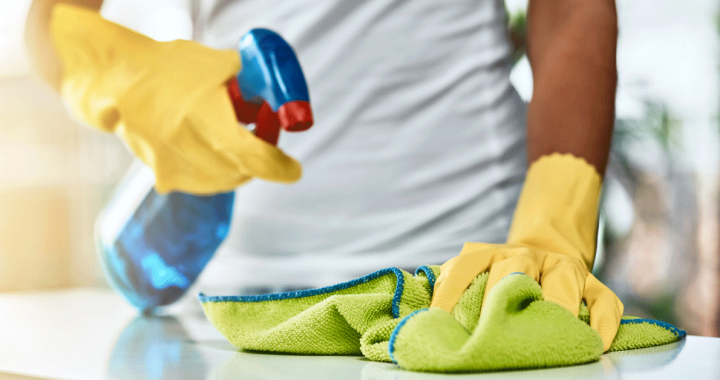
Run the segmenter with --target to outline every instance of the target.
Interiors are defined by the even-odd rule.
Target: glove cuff
[[[113,132],[117,122],[114,109],[115,103],[107,94],[101,74],[112,68],[113,54],[106,54],[107,49],[99,49],[98,46],[116,46],[122,43],[120,36],[120,27],[101,18],[97,12],[60,2],[53,7],[50,22],[50,33],[54,49],[62,68],[60,87],[60,95],[75,118],[80,121],[106,132]],[[125,76],[121,82],[112,83],[114,92],[124,92],[136,78]]]
[[[507,240],[507,244],[521,244],[563,254],[581,259],[590,272],[594,262],[597,228],[598,208],[602,184],[602,180],[596,169],[585,161],[570,154],[553,153],[538,159],[530,166],[516,210]]]

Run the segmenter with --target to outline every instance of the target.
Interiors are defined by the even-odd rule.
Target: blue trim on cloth
[[[426,308],[424,309],[416,310],[401,320],[395,328],[391,334],[388,344],[388,349],[389,355],[391,359],[395,364],[397,361],[394,357],[395,343],[397,335],[399,331],[408,320],[412,317],[421,312],[430,310]]]
[[[399,307],[404,288],[404,275],[400,269],[392,267],[377,271],[354,280],[330,286],[314,289],[269,294],[253,296],[207,296],[201,292],[198,296],[201,303],[212,302],[255,302],[272,301],[296,298],[300,298],[331,293],[337,291],[342,290],[371,281],[390,273],[395,274],[397,281],[392,303],[392,310],[393,318],[397,318],[400,316]]]
[[[656,320],[639,318],[634,319],[621,319],[620,325],[627,324],[633,324],[646,323],[653,324],[666,329],[670,331],[674,334],[680,338],[686,337],[686,331],[679,329],[673,325],[666,322]]]
[[[431,293],[430,295],[432,296],[432,294],[436,280],[435,274],[429,266],[424,265],[419,267],[418,267],[415,272],[415,276],[418,276],[421,272],[424,273],[427,278],[429,282]]]

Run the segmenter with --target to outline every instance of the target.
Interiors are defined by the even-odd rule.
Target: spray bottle
[[[159,194],[154,189],[154,177],[150,168],[136,161],[111,197],[110,201],[100,214],[96,223],[96,241],[105,276],[113,288],[144,313],[150,313],[158,307],[168,305],[179,299],[195,281],[228,233],[234,201],[234,191],[207,196],[201,196],[178,192]],[[255,123],[255,135],[273,145],[277,144],[281,128],[287,131],[302,131],[312,127],[313,121],[306,82],[295,53],[286,41],[274,32],[266,29],[253,29],[242,37],[238,47],[242,65],[241,71],[227,83],[228,92],[233,104],[238,121],[245,124]]]

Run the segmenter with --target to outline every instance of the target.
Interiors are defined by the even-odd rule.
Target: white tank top
[[[308,82],[316,125],[304,133],[281,133],[279,147],[303,163],[303,178],[292,186],[255,180],[237,189],[231,233],[199,279],[199,287],[205,291],[247,286],[322,286],[358,277],[388,266],[411,269],[423,264],[439,264],[458,254],[465,241],[504,242],[526,169],[525,106],[509,81],[511,48],[506,31],[506,17],[502,0],[409,1],[224,0],[180,1],[174,4],[185,7],[193,25],[192,38],[213,48],[235,48],[241,36],[251,28],[264,27],[280,33],[295,49]]]

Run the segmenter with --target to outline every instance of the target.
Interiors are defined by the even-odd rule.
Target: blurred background
[[[720,336],[720,8],[717,0],[617,0],[620,32],[618,51],[619,85],[617,99],[617,118],[610,163],[604,188],[596,273],[625,303],[626,313],[665,320],[679,325],[695,335]],[[0,292],[84,286],[106,286],[96,255],[93,232],[95,217],[132,160],[130,154],[114,136],[96,132],[71,120],[58,97],[31,76],[22,41],[24,20],[31,1],[0,1]],[[532,75],[522,51],[527,0],[507,0],[510,33],[519,48],[512,80],[525,100],[532,95]],[[190,35],[188,20],[174,19],[172,8],[168,8],[164,22],[144,22],[140,14],[129,15],[136,28],[161,41]],[[130,1],[143,6],[170,7],[169,1],[149,2]]]

